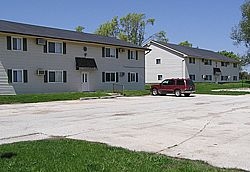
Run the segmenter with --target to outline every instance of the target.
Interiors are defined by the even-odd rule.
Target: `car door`
[[[162,94],[166,94],[170,92],[174,92],[172,91],[174,84],[174,80],[172,79],[167,79],[162,82],[160,91]]]

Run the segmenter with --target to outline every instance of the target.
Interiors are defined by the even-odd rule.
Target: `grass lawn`
[[[203,162],[199,161],[184,160],[150,153],[130,151],[122,148],[111,147],[105,144],[95,143],[84,141],[65,139],[52,139],[48,140],[21,142],[10,144],[0,145],[0,171],[3,172],[36,171],[43,172],[62,172],[66,171],[71,172],[100,172],[123,172],[121,171],[132,172],[138,171],[145,172],[161,172],[165,171],[172,172],[190,172],[223,171],[227,172],[240,171],[235,169],[224,169],[213,167]]]

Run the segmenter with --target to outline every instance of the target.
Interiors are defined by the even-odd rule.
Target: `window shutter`
[[[44,53],[47,53],[47,42],[46,40],[44,47]]]
[[[136,60],[138,60],[138,51],[136,51]]]
[[[63,82],[66,83],[67,81],[67,71],[63,71]]]
[[[66,42],[63,42],[63,54],[66,54]]]
[[[8,69],[7,73],[8,75],[8,82],[11,83],[12,83],[12,69]]]
[[[105,57],[105,47],[102,47],[102,57]]]
[[[130,82],[130,73],[128,73],[128,82]]]
[[[23,70],[23,79],[24,83],[27,83],[28,81],[28,74],[27,70]]]
[[[138,73],[136,73],[136,82],[138,82]]]
[[[9,36],[7,36],[7,50],[11,50],[11,37]]]
[[[27,51],[27,38],[23,38],[23,51]]]
[[[105,82],[105,72],[102,72],[102,82]]]
[[[128,59],[130,59],[130,50],[128,50]]]
[[[119,75],[118,74],[120,73],[116,72],[116,82],[119,82]]]
[[[46,69],[44,77],[44,83],[48,83],[48,71]]]
[[[119,53],[119,49],[117,47],[116,49],[116,58],[118,58]]]

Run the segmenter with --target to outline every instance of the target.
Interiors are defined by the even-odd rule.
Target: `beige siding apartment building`
[[[57,92],[75,92],[105,90],[112,90],[114,85],[122,87],[128,90],[139,90],[144,88],[145,80],[145,51],[148,49],[123,41],[109,37],[98,36],[98,35],[45,27],[6,21],[0,20],[0,94],[44,93]]]
[[[238,61],[221,55],[218,53],[208,50],[201,49],[160,42],[152,41],[145,46],[152,50],[148,53],[146,53],[145,68],[145,82],[150,84],[151,83],[157,83],[161,82],[164,78],[189,78],[196,82],[215,82],[219,83],[230,82],[239,82],[239,68]]]

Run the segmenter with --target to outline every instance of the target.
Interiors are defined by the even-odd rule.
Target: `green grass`
[[[240,88],[245,87],[250,88],[250,83],[248,82],[244,82],[242,85],[242,82],[238,82],[236,83],[225,83],[221,84],[211,83],[195,83],[196,89],[196,93],[199,94],[205,94],[222,95],[239,95],[250,94],[249,92],[245,92],[229,91],[213,91],[211,90],[221,89],[225,89]]]
[[[162,172],[166,171],[171,172],[207,172],[209,171],[214,172],[226,172],[241,171],[234,169],[224,169],[213,167],[203,162],[199,161],[184,160],[175,158],[171,158],[163,155],[141,152],[130,151],[122,148],[111,147],[105,144],[95,143],[84,141],[65,139],[51,139],[48,140],[21,142],[10,144],[0,145],[0,152],[1,156],[0,161],[0,172],[7,172],[33,171],[46,172],[48,171],[53,172],[112,172]],[[4,158],[4,154],[8,153],[14,155],[8,158]]]
[[[60,93],[42,94],[23,94],[17,95],[5,96],[1,95],[0,98],[0,104],[4,104],[21,103],[31,103],[44,102],[53,101],[70,100],[74,100],[78,99],[82,97],[98,97],[105,96],[109,95],[105,92],[92,92],[74,93],[71,92],[67,93]]]

